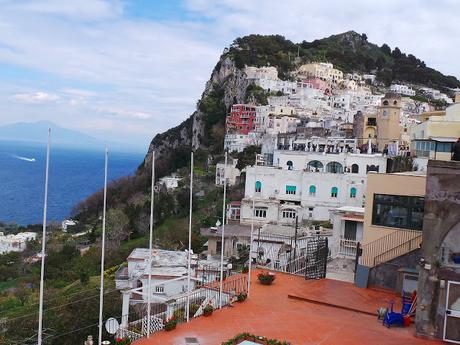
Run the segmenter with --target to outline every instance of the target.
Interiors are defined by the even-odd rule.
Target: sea
[[[46,150],[46,144],[0,141],[0,222],[9,223],[15,223],[19,225],[41,224],[43,215]],[[50,161],[47,217],[49,221],[61,221],[68,218],[76,204],[95,192],[103,188],[104,176],[104,150],[79,149],[56,145],[51,148]],[[108,169],[108,181],[121,177],[134,174],[144,157],[144,152],[109,152]]]

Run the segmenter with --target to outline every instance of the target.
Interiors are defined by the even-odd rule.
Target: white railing
[[[339,250],[339,254],[351,257],[356,257],[356,250],[358,241],[351,239],[347,239],[341,236],[340,241]]]

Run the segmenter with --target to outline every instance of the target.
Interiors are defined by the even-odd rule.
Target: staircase
[[[371,268],[406,254],[421,247],[422,239],[422,232],[414,230],[397,230],[385,236],[362,246],[362,255],[360,259],[360,264]]]

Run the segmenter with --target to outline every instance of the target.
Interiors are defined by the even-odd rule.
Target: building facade
[[[386,158],[381,155],[371,155],[346,153],[330,154],[315,152],[275,150],[272,166],[257,166],[247,167],[246,175],[245,196],[242,202],[240,223],[245,224],[250,224],[252,219],[252,199],[254,198],[255,207],[254,216],[257,224],[277,223],[282,224],[292,224],[298,215],[299,221],[318,220],[330,220],[330,210],[346,205],[359,207],[363,206],[366,178],[369,171],[386,171]]]
[[[256,107],[245,104],[236,104],[231,107],[231,110],[226,119],[226,127],[227,133],[233,133],[246,135],[251,131],[255,130]]]

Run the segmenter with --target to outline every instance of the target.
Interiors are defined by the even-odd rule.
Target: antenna
[[[149,228],[150,232],[149,239],[149,257],[147,270],[148,276],[148,291],[147,314],[147,338],[151,337],[150,336],[151,311],[151,273],[152,261],[153,239],[153,224],[154,218],[153,220],[154,212],[154,191],[155,169],[155,152],[156,151],[152,150],[151,185],[151,192],[150,215],[150,221]]]
[[[50,148],[51,142],[51,127],[48,130],[48,138],[46,156],[45,181],[44,207],[43,212],[43,219],[42,240],[41,263],[40,285],[39,300],[39,314],[38,337],[38,345],[42,345],[43,319],[43,306],[44,284],[45,255],[46,243],[46,235],[47,213],[48,191],[49,169]]]
[[[102,345],[102,340],[103,318],[103,309],[104,287],[104,271],[105,249],[105,241],[106,219],[106,214],[107,192],[107,179],[108,157],[108,150],[106,147],[105,152],[105,160],[104,181],[104,185],[103,208],[102,234],[101,258],[101,262],[100,285],[100,295],[99,318],[99,331],[98,344]]]
[[[191,161],[190,184],[190,190],[189,213],[189,222],[188,245],[188,265],[187,270],[188,268],[187,283],[187,296],[186,315],[186,319],[188,323],[189,319],[190,296],[190,292],[191,258],[191,245],[192,223],[192,213],[193,191],[193,174],[194,162],[193,149],[191,155]]]
[[[224,248],[224,234],[225,230],[226,212],[226,195],[227,179],[226,175],[227,165],[227,151],[225,151],[225,161],[224,166],[225,164],[224,173],[224,186],[223,197],[222,220],[222,227],[221,244],[222,242],[221,249],[221,253],[220,274],[220,278],[219,299],[219,308],[222,308],[222,304],[223,282],[223,270]]]

